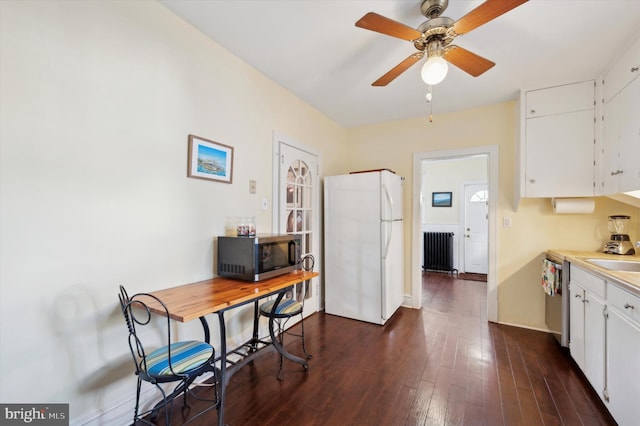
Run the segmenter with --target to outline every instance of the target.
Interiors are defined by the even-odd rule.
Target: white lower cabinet
[[[610,284],[608,290],[607,349],[607,390],[608,398],[607,405],[609,410],[620,426],[637,425],[640,421],[640,298]]]
[[[605,303],[595,295],[585,292],[585,343],[585,362],[584,369],[585,375],[594,388],[599,391],[602,398],[605,386]]]
[[[572,265],[570,273],[570,353],[595,390],[602,396],[605,388],[605,297],[605,281],[584,271]]]
[[[571,355],[620,426],[635,425],[640,424],[640,296],[630,293],[614,282],[609,282],[574,265],[570,265],[570,341],[569,346]]]
[[[584,303],[583,304],[584,293],[584,289],[575,282],[571,280],[570,287],[570,338],[569,347],[571,356],[579,367],[584,371],[585,337]]]

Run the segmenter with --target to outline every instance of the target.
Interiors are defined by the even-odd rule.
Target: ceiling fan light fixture
[[[446,76],[448,72],[448,65],[446,61],[440,56],[432,56],[434,57],[429,57],[423,66],[421,72],[421,76],[424,82],[429,85],[434,85],[438,84],[443,81]]]

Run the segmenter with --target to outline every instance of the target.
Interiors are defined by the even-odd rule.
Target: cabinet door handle
[[[536,112],[536,110],[535,109],[531,109],[530,112],[530,114],[535,114]],[[636,69],[637,71],[637,68]]]
[[[589,303],[589,300],[588,299],[584,299],[583,302],[584,303]]]
[[[630,303],[625,303],[624,306],[625,309],[634,309],[634,306],[629,304]]]
[[[530,179],[529,182],[533,184],[535,184],[536,180],[534,179]]]
[[[631,72],[637,72],[639,69],[639,67],[632,67],[631,70]]]
[[[581,298],[582,296],[579,294],[577,294],[573,297],[577,298]]]

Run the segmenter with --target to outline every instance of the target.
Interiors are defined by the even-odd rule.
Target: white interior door
[[[486,184],[474,184],[472,185],[465,185],[464,238],[464,272],[473,273],[487,274],[488,268],[488,190]]]
[[[277,148],[278,174],[277,190],[278,196],[277,207],[274,202],[274,215],[277,219],[277,232],[301,235],[301,254],[312,254],[315,259],[314,271],[318,271],[320,266],[319,251],[319,212],[320,208],[319,199],[319,184],[318,161],[317,156],[282,140],[278,138],[274,140],[274,144]],[[316,278],[310,281],[301,284],[296,287],[296,297],[300,300],[304,299],[304,317],[319,310],[319,282]]]

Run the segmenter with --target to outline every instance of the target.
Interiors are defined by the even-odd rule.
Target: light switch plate
[[[512,226],[512,222],[511,217],[503,217],[503,227],[506,228],[510,228]]]

